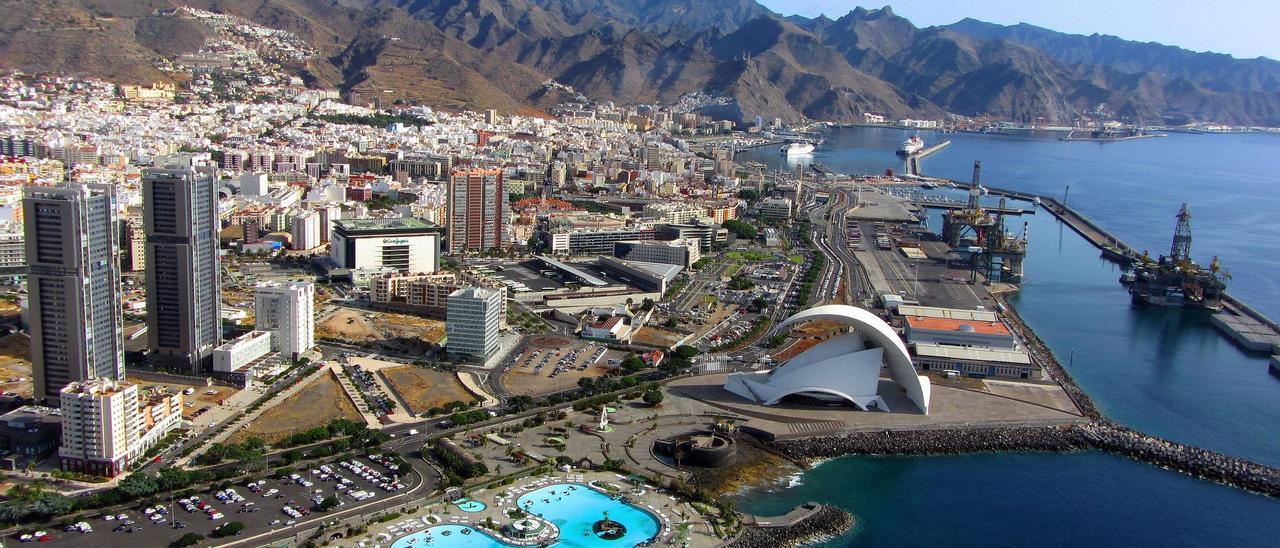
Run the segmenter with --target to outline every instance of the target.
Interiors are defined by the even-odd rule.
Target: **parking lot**
[[[599,377],[619,367],[626,354],[608,349],[602,344],[592,342],[572,341],[564,345],[553,348],[531,343],[524,350],[504,372],[504,386],[514,394],[529,395],[540,395],[576,387],[579,379],[586,377]]]
[[[90,532],[59,529],[45,531],[51,538],[47,544],[93,547],[130,543],[142,546],[166,546],[189,531],[211,538],[215,528],[231,522],[241,522],[244,526],[241,537],[275,531],[329,515],[318,509],[327,497],[334,497],[338,504],[329,513],[384,500],[398,492],[412,488],[416,478],[406,466],[397,466],[390,458],[372,455],[322,466],[248,483],[236,484],[227,489],[211,489],[195,495],[113,513],[110,517],[104,514],[91,514],[81,521],[92,527]],[[13,541],[21,542],[20,536],[14,536]]]

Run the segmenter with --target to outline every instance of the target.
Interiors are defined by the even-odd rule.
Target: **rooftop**
[[[1011,336],[1011,332],[1000,322],[988,322],[917,316],[906,316],[905,321],[913,329],[925,329],[937,331],[966,332],[992,335]]]
[[[343,219],[334,221],[335,226],[347,232],[371,230],[427,230],[440,228],[436,225],[421,218],[386,218],[382,219]]]
[[[1013,350],[989,348],[967,347],[929,343],[913,343],[915,354],[920,357],[931,357],[1017,364],[1031,364],[1028,354],[1020,350]]]
[[[973,321],[982,322],[996,322],[997,318],[994,312],[982,310],[971,310],[911,305],[898,305],[897,311],[900,315]]]

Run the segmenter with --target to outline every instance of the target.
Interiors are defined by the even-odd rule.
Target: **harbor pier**
[[[1264,352],[1280,356],[1280,325],[1262,313],[1229,294],[1223,294],[1222,308],[1210,318],[1211,323],[1243,348],[1252,352]],[[1033,202],[1038,199],[1042,207],[1102,251],[1104,258],[1126,267],[1139,261],[1142,254],[1105,229],[1056,198],[992,187],[985,187],[990,193]],[[968,183],[954,182],[959,186],[968,187]]]
[[[905,158],[905,172],[909,175],[921,175],[920,161],[927,157],[944,149],[951,145],[951,141],[947,140],[910,155]]]

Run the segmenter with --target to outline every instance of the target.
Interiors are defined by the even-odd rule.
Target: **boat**
[[[781,153],[788,156],[810,154],[815,150],[815,146],[813,144],[806,142],[796,142],[784,145],[780,149]]]
[[[924,143],[919,135],[915,135],[902,142],[897,152],[899,155],[908,156],[918,153],[924,148]]]

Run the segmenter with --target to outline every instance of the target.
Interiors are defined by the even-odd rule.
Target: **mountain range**
[[[1232,124],[1280,126],[1280,62],[1264,58],[1246,59],[1106,36],[1066,34],[1025,24],[1006,26],[968,19],[946,26],[920,28],[886,8],[858,8],[837,19],[781,16],[750,0],[5,0],[0,5],[10,16],[0,23],[0,67],[94,75],[124,82],[145,83],[169,77],[156,68],[157,61],[199,49],[209,34],[193,21],[153,13],[183,5],[241,16],[264,26],[291,31],[321,53],[288,69],[312,85],[394,97],[404,102],[448,108],[495,108],[506,111],[537,112],[574,96],[552,80],[592,99],[629,103],[672,102],[693,91],[722,99],[708,107],[713,115],[738,121],[766,118],[861,121],[865,112],[901,117],[982,116],[1022,122],[1067,123],[1102,106],[1117,119],[1150,125],[1210,121]]]

